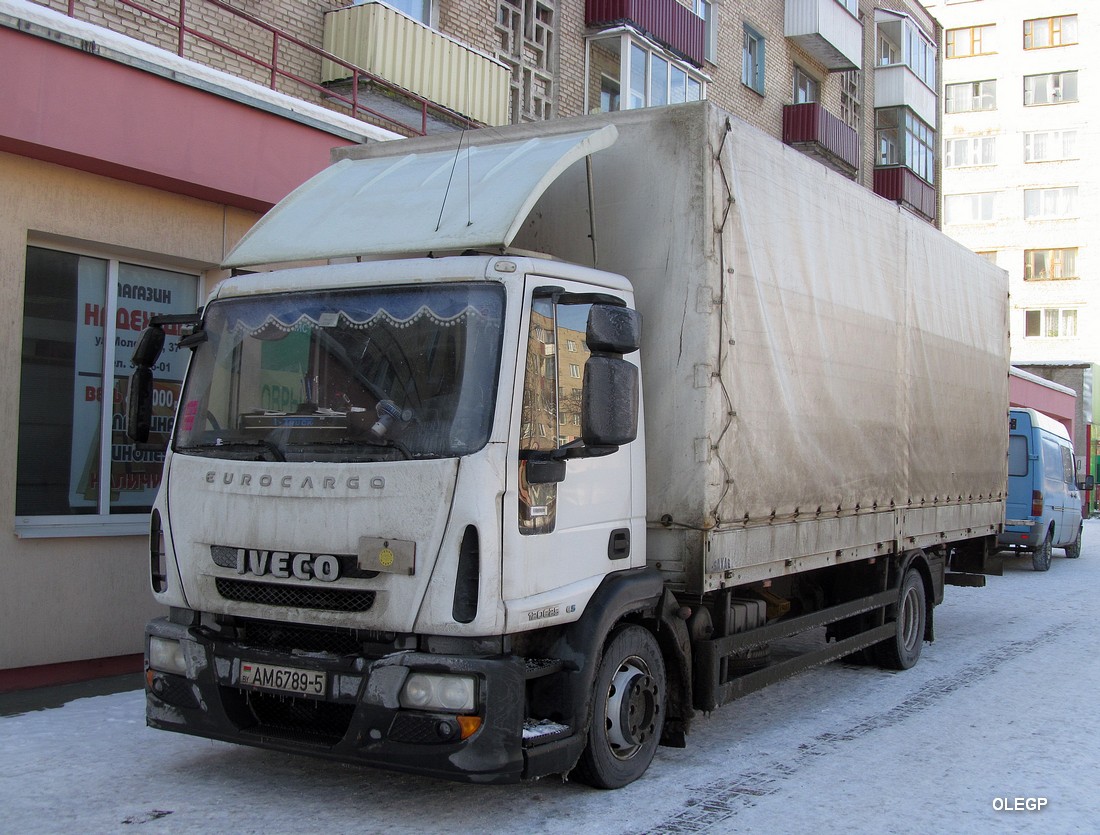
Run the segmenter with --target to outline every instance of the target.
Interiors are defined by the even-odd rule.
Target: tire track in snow
[[[878,730],[890,727],[909,718],[955,692],[994,674],[1003,663],[1032,652],[1053,641],[1078,624],[1071,621],[1053,626],[1029,639],[1009,642],[980,656],[976,661],[959,671],[933,679],[893,708],[870,716],[840,732],[825,732],[802,744],[794,756],[784,761],[777,761],[693,788],[694,796],[684,802],[687,808],[644,830],[648,834],[682,835],[706,831],[735,817],[740,810],[753,806],[759,798],[778,793],[785,781],[818,758],[831,754],[843,744]]]

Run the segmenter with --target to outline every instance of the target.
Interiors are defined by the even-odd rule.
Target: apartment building
[[[0,488],[9,515],[0,524],[0,567],[9,581],[0,590],[0,688],[73,677],[72,669],[110,671],[138,665],[143,622],[152,614],[146,583],[148,513],[160,474],[160,458],[128,446],[122,433],[129,349],[148,314],[194,308],[217,279],[220,257],[265,209],[326,163],[332,145],[708,99],[932,224],[939,225],[940,28],[917,0],[405,0],[356,3],[330,0],[0,0],[0,64],[11,98],[0,111],[0,260],[9,279],[0,288],[8,323],[0,354],[10,396],[0,408],[0,425],[14,442],[0,451],[9,477]],[[575,431],[568,422],[555,428],[564,437]]]
[[[1090,65],[1098,63],[1093,51],[1100,47],[1100,15],[1094,4],[1061,0],[937,0],[924,4],[943,26],[943,231],[1007,270],[1011,282],[1010,334],[1013,364],[1054,382],[1071,386],[1078,394],[1075,446],[1080,456],[1089,455],[1091,472],[1097,471],[1100,442],[1094,441],[1092,398],[1094,364],[1100,361],[1100,254],[1091,240],[1100,222],[1100,172],[1094,163],[1100,148],[1096,125],[1100,110],[1095,90],[1090,89]]]

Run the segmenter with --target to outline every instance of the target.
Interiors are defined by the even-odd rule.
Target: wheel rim
[[[921,638],[921,622],[920,599],[916,586],[908,586],[901,604],[901,611],[898,623],[899,635],[902,645],[906,651],[911,651]]]
[[[653,736],[657,722],[659,709],[659,695],[658,686],[644,660],[636,656],[631,656],[623,661],[611,680],[606,701],[605,721],[609,746],[615,757],[624,760],[631,758]]]

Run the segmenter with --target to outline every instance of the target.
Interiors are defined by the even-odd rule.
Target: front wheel
[[[1049,570],[1052,558],[1052,532],[1048,531],[1043,542],[1032,554],[1033,570],[1040,572],[1044,572]]]
[[[1065,547],[1064,551],[1067,558],[1072,559],[1080,558],[1082,542],[1082,528],[1079,527],[1075,540],[1070,544]]]
[[[880,666],[888,669],[905,670],[914,666],[919,659],[924,641],[926,614],[926,593],[923,579],[918,569],[910,568],[905,574],[899,592],[896,616],[897,631],[894,637],[875,646],[876,658]]]
[[[633,782],[645,772],[652,760],[661,735],[666,703],[666,674],[664,662],[657,642],[649,631],[637,625],[629,625],[616,632],[606,647],[597,670],[592,699],[591,718],[586,747],[577,766],[576,775],[581,781],[598,788],[609,789],[619,788]]]

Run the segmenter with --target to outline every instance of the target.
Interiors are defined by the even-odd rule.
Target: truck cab
[[[1083,515],[1080,492],[1090,487],[1085,480],[1079,480],[1072,443],[1064,426],[1053,419],[1033,409],[1012,409],[1009,413],[1009,443],[1008,486],[1005,529],[998,537],[999,545],[1020,552],[1031,553],[1035,571],[1047,571],[1050,566],[1053,548],[1063,548],[1068,559],[1080,556]]]

